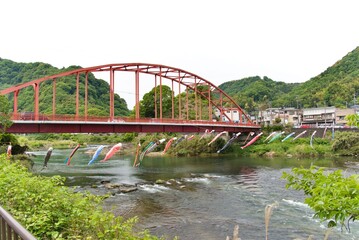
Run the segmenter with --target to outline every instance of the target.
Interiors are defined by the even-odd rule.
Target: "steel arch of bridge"
[[[80,75],[85,73],[85,119],[88,120],[87,112],[88,96],[88,73],[109,72],[110,113],[109,120],[113,121],[115,117],[114,104],[114,98],[115,72],[119,71],[126,72],[131,72],[135,73],[135,118],[140,120],[140,93],[140,74],[149,74],[155,76],[155,87],[160,86],[159,99],[162,99],[162,88],[164,79],[170,80],[172,89],[172,119],[174,119],[174,83],[178,84],[179,101],[178,102],[178,118],[182,120],[182,116],[181,95],[181,86],[185,86],[188,97],[188,90],[192,90],[195,94],[195,102],[196,120],[198,120],[197,94],[208,100],[208,115],[210,119],[212,115],[212,108],[214,107],[218,109],[220,113],[220,122],[224,118],[233,123],[233,118],[227,114],[228,109],[237,110],[239,114],[239,120],[238,124],[253,125],[250,119],[243,110],[229,95],[207,80],[197,75],[181,69],[158,64],[136,63],[122,63],[118,64],[110,64],[84,68],[77,69],[54,75],[44,77],[11,87],[0,91],[0,95],[13,94],[14,99],[13,106],[13,115],[18,116],[18,104],[17,99],[20,90],[29,87],[33,87],[34,91],[34,112],[35,120],[39,120],[39,102],[40,84],[46,81],[53,81],[53,111],[52,115],[56,116],[56,81],[63,77],[72,76],[76,76],[76,107],[75,120],[79,120],[79,97]],[[159,119],[162,120],[162,101],[159,101]],[[207,86],[206,92],[202,92],[198,87],[201,86]],[[188,119],[188,98],[187,100],[187,117]],[[157,106],[155,105],[156,119],[157,117]],[[159,85],[156,84],[159,80]]]

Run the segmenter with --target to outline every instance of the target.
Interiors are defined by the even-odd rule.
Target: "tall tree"
[[[1,133],[5,133],[7,128],[9,128],[12,124],[10,110],[10,105],[6,97],[1,95],[0,96],[0,131]]]
[[[355,126],[359,128],[359,115],[357,114],[349,114],[351,115],[347,115],[345,119],[348,121],[348,125],[351,126]]]
[[[151,118],[160,117],[160,106],[162,103],[162,117],[165,118],[171,118],[172,114],[172,91],[169,86],[163,85],[162,84],[162,89],[161,91],[161,86],[156,86],[158,87],[154,88],[143,96],[143,100],[140,101],[140,116],[143,117]],[[160,95],[160,94],[162,91],[162,99]],[[156,114],[156,110],[154,109],[157,109],[157,117]]]

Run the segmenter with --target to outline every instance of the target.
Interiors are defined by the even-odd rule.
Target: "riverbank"
[[[283,142],[279,141],[271,143],[270,144],[262,141],[261,142],[243,150],[238,147],[237,146],[235,152],[239,152],[242,150],[244,155],[260,157],[270,157],[268,158],[277,157],[330,157],[338,155],[332,151],[332,143],[330,140],[320,139],[316,140],[314,144],[310,144],[310,139],[306,138],[307,139],[301,139],[297,141],[293,142]]]
[[[359,133],[355,132],[336,133],[334,140],[330,137],[326,138],[300,138],[293,141],[293,138],[282,142],[284,137],[278,139],[272,142],[266,141],[267,135],[262,135],[257,142],[246,148],[242,149],[244,142],[240,141],[235,142],[219,154],[233,153],[244,156],[277,157],[320,157],[343,156],[359,156]],[[45,150],[52,146],[55,149],[71,149],[80,143],[82,148],[91,145],[98,145],[102,144],[110,146],[120,142],[124,145],[118,154],[135,155],[137,151],[137,144],[141,144],[141,152],[152,142],[163,138],[167,140],[155,148],[151,154],[161,154],[169,140],[175,136],[174,134],[144,134],[139,136],[134,134],[61,134],[57,135],[51,134],[38,134],[36,135],[18,136],[18,140],[21,145],[25,145],[34,150],[40,149]],[[178,157],[189,156],[202,156],[217,155],[218,150],[222,148],[228,140],[228,138],[218,138],[215,142],[211,143],[214,136],[208,136],[205,138],[199,135],[195,135],[191,138],[187,138],[177,141],[182,136],[177,136],[177,138],[167,150],[165,155]],[[103,153],[106,153],[106,148]]]

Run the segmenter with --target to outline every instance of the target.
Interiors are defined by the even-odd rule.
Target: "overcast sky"
[[[293,82],[303,82],[321,73],[359,45],[359,0],[353,0],[237,0],[207,1],[193,0],[134,0],[130,1],[114,0],[50,0],[3,0],[0,5],[1,34],[0,39],[0,57],[18,62],[45,62],[59,68],[74,65],[87,67],[111,63],[126,63],[133,62],[156,63],[179,68],[192,72],[218,85],[226,81],[252,76],[266,76],[276,81]]]

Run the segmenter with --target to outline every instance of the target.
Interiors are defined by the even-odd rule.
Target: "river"
[[[331,169],[344,169],[346,174],[358,173],[359,167],[359,160],[344,158],[333,159],[259,158],[246,158],[235,155],[217,155],[212,157],[194,158],[181,158],[146,156],[141,166],[137,168],[132,167],[134,156],[116,155],[111,159],[104,163],[97,162],[90,166],[86,165],[92,156],[87,151],[96,149],[94,147],[81,148],[74,156],[69,167],[63,162],[72,150],[55,150],[48,164],[48,168],[40,172],[46,151],[35,152],[34,172],[47,176],[60,175],[67,177],[66,186],[76,186],[80,189],[89,189],[95,193],[103,193],[102,181],[107,181],[111,183],[138,184],[138,190],[130,193],[118,193],[105,200],[105,206],[116,214],[120,214],[126,218],[138,216],[139,220],[136,229],[148,229],[152,234],[170,239],[176,236],[183,240],[201,239],[212,240],[226,239],[226,236],[232,236],[235,225],[239,225],[239,235],[242,240],[248,240],[265,239],[265,231],[264,212],[266,205],[276,203],[269,225],[269,239],[307,239],[311,236],[315,239],[323,239],[326,232],[326,224],[312,218],[313,212],[304,202],[304,194],[298,191],[285,189],[285,182],[281,177],[283,171],[289,171],[293,167],[308,167],[313,164]],[[337,227],[331,231],[329,239],[359,239],[359,223],[355,222],[350,225],[351,229],[350,233]],[[164,180],[165,184],[153,184],[158,179]]]

